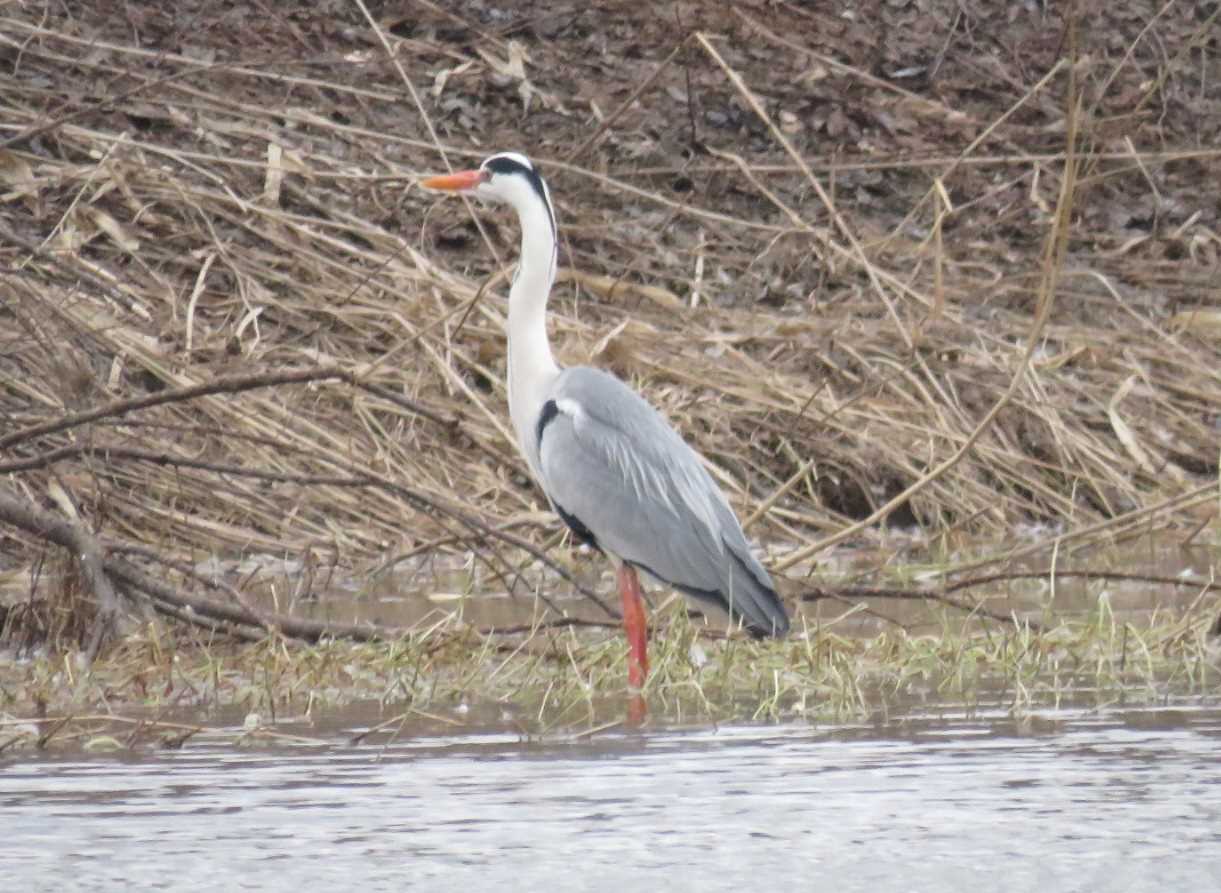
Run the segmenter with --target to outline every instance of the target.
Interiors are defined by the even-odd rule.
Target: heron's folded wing
[[[576,529],[584,528],[600,548],[650,572],[654,576],[691,594],[725,602],[753,626],[768,631],[787,630],[787,619],[765,571],[752,556],[733,511],[695,454],[659,413],[612,375],[583,367],[565,371],[555,391],[554,404],[539,431],[539,457],[544,486],[554,505]]]

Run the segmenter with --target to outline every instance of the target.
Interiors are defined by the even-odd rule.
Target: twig
[[[1066,138],[1066,157],[1054,225],[1046,241],[1037,310],[1028,332],[1024,351],[1005,391],[952,455],[864,519],[835,534],[808,545],[787,556],[774,567],[781,570],[805,560],[823,550],[854,535],[858,531],[882,519],[956,465],[975,444],[1013,397],[1026,375],[1054,301],[1057,279],[1062,266],[1071,220],[1077,166],[1076,145],[1080,114],[1080,98],[1075,89],[1075,81],[1070,77],[1068,127]]]
[[[617,120],[626,111],[636,102],[643,93],[649,89],[683,49],[691,39],[690,35],[678,42],[667,56],[650,75],[635,88],[632,92],[610,115],[603,119],[586,140],[563,159],[566,164],[573,164],[594,146]]]
[[[704,34],[696,32],[696,38],[723,71],[757,116],[769,129],[773,137],[798,166],[850,247],[852,256],[869,279],[874,291],[883,302],[908,350],[913,348],[912,336],[903,325],[891,299],[883,286],[875,266],[866,255],[864,249],[817,178],[813,174],[805,160],[771,118],[737,71],[728,64]],[[830,239],[826,242],[834,247]]]
[[[940,591],[913,589],[897,589],[881,587],[846,587],[829,589],[822,587],[816,587],[800,594],[797,599],[802,602],[813,602],[829,599],[848,601],[871,598],[898,600],[931,601],[947,605],[968,614],[976,614],[1001,623],[1029,625],[1034,631],[1039,628],[1038,624],[1025,620],[1019,621],[1016,617],[992,611],[977,603],[962,602],[952,598]]]
[[[166,390],[133,398],[118,400],[90,410],[65,416],[48,422],[15,431],[0,437],[0,450],[23,441],[71,429],[104,418],[123,415],[139,410],[170,403],[184,402],[203,396],[225,393],[231,394],[290,383],[301,383],[331,379],[340,379],[351,382],[356,378],[348,371],[334,368],[306,368],[288,372],[266,373],[219,379],[185,387]]]

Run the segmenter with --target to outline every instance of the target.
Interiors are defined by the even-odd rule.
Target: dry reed
[[[1043,52],[1040,69],[1019,70],[970,46],[942,56],[939,91],[913,91],[873,74],[793,9],[769,23],[766,7],[705,15],[704,31],[675,32],[663,23],[639,34],[661,62],[645,70],[597,65],[565,40],[516,39],[428,11],[409,34],[356,5],[332,55],[305,62],[286,19],[184,21],[139,4],[146,40],[132,41],[122,26],[38,3],[0,9],[0,496],[76,513],[110,553],[119,546],[144,546],[138,564],[177,586],[196,586],[191,569],[244,555],[290,559],[321,582],[328,567],[361,575],[391,556],[475,554],[491,587],[538,591],[541,567],[565,571],[573,560],[528,481],[506,425],[502,269],[517,248],[510,220],[489,209],[478,228],[456,204],[437,206],[411,184],[421,174],[471,162],[494,147],[528,148],[550,176],[565,239],[551,328],[562,359],[608,366],[648,394],[708,457],[752,535],[772,548],[770,565],[807,574],[832,538],[879,543],[888,525],[915,526],[940,555],[983,541],[987,563],[1141,532],[1176,530],[1183,539],[1217,516],[1221,341],[1217,338],[1218,255],[1221,251],[1217,202],[1203,200],[1200,185],[1221,182],[1217,139],[1191,130],[1191,108],[1215,107],[1221,73],[1201,48],[1216,14],[1201,24],[1172,10],[1150,27],[1164,29],[1165,58],[1140,41],[1085,35],[1076,61]],[[27,581],[43,540],[25,527],[0,526],[1,567],[11,590]],[[1015,527],[1045,524],[1041,538],[1010,546]],[[1001,99],[982,103],[969,80],[984,77]]]

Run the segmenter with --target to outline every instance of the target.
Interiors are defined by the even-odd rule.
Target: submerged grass
[[[621,640],[568,629],[522,636],[515,642],[485,637],[456,622],[387,643],[329,641],[310,646],[273,639],[254,644],[184,642],[153,626],[127,636],[113,652],[84,673],[71,655],[44,655],[0,665],[0,750],[87,745],[92,739],[130,740],[126,746],[179,745],[189,736],[203,733],[207,740],[266,742],[316,739],[353,705],[368,706],[366,730],[348,730],[362,739],[497,727],[529,736],[586,736],[619,725],[625,710],[624,647]],[[914,708],[1005,709],[1019,721],[1044,709],[1144,704],[1216,693],[1221,679],[1221,651],[1202,614],[1168,614],[1137,626],[1101,608],[1091,616],[1063,621],[1036,631],[1024,626],[986,628],[946,618],[940,632],[913,636],[899,629],[865,639],[814,626],[782,643],[706,637],[684,614],[673,615],[655,637],[652,672],[645,690],[652,723],[659,726],[731,721],[878,723],[897,721]]]

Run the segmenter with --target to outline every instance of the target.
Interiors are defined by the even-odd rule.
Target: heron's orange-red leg
[[[623,623],[629,646],[628,671],[629,686],[637,690],[643,686],[649,668],[647,654],[647,630],[644,604],[636,570],[625,562],[618,567],[617,576],[622,602]]]

